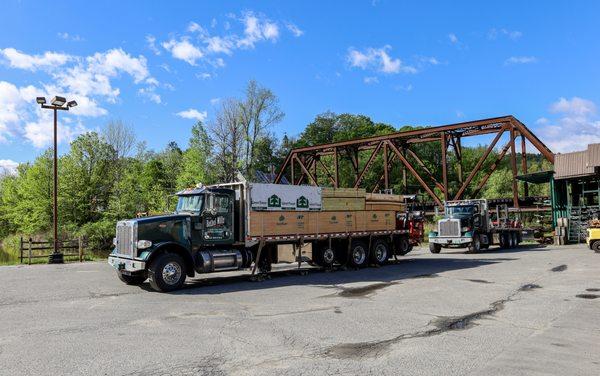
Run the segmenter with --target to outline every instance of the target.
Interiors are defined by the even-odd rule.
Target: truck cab
[[[478,251],[482,246],[485,247],[489,245],[489,239],[484,235],[483,237],[479,234],[487,234],[489,222],[487,200],[463,200],[459,201],[449,201],[444,204],[444,218],[440,219],[437,224],[437,231],[429,232],[429,241],[431,253],[439,253],[442,247],[469,247],[471,251]]]
[[[242,247],[235,247],[236,240],[235,209],[235,191],[230,189],[199,186],[194,188],[181,191],[177,193],[178,200],[175,212],[171,214],[118,221],[113,251],[109,257],[108,263],[115,268],[120,279],[129,284],[140,284],[148,277],[153,288],[159,291],[170,291],[183,286],[186,276],[193,277],[195,273],[205,273],[217,271],[235,270],[250,266],[252,255]]]
[[[506,204],[497,206],[493,213],[489,208],[488,201],[484,199],[448,201],[444,205],[444,217],[437,222],[437,231],[429,232],[429,248],[432,253],[439,253],[442,248],[468,248],[469,252],[475,253],[492,245],[496,236],[500,248],[511,248],[517,246],[522,240],[522,228],[519,220],[509,220],[509,211]]]

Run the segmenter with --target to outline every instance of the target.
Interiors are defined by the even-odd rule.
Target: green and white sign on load
[[[321,210],[321,187],[272,184],[250,183],[250,200],[252,210],[265,211],[292,211]]]

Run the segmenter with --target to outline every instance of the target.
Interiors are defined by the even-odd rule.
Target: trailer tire
[[[390,253],[390,248],[389,243],[382,239],[377,239],[374,243],[370,252],[370,260],[372,264],[380,265],[384,265],[388,260]]]
[[[440,253],[441,249],[442,248],[440,244],[430,242],[429,244],[429,248],[430,252],[436,254]]]
[[[128,285],[140,285],[147,279],[147,275],[145,273],[141,274],[131,275],[126,275],[119,271],[116,272],[118,276],[121,281]]]
[[[361,268],[366,266],[368,262],[369,256],[368,248],[365,242],[361,241],[353,240],[351,244],[350,252],[348,260],[348,264],[353,267]]]
[[[504,232],[500,232],[498,235],[499,244],[499,248],[501,249],[505,249],[507,246],[507,240]]]
[[[185,281],[186,277],[186,266],[183,260],[179,255],[172,253],[163,253],[156,258],[149,267],[148,277],[151,287],[158,292],[167,292],[179,289]]]
[[[516,232],[512,232],[511,235],[513,238],[513,247],[518,247],[519,242],[518,238],[518,234]]]
[[[335,250],[331,248],[326,244],[317,248],[313,255],[313,260],[316,265],[323,267],[329,267],[333,265],[336,259],[336,254]]]
[[[508,241],[508,248],[512,248],[511,249],[515,247],[514,238],[513,233],[509,232],[507,233]]]
[[[597,253],[600,253],[600,240],[597,240],[592,243],[591,248],[593,250]]]

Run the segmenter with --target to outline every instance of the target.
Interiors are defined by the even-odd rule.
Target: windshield
[[[177,209],[176,207],[177,212],[187,211],[198,212],[202,209],[203,200],[205,195],[195,195],[193,196],[180,196],[177,205]]]
[[[458,217],[464,217],[471,216],[476,213],[477,213],[477,207],[475,206],[451,206],[446,208],[447,212],[447,216],[451,218]]]

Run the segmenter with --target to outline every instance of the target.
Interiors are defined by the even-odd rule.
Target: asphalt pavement
[[[106,262],[0,267],[0,375],[313,375],[600,375],[600,256],[581,245],[563,247],[527,245],[517,249],[470,254],[448,249],[435,256],[422,247],[392,264],[378,268],[326,272],[314,269],[304,276],[289,265],[278,265],[270,280],[250,282],[246,273],[198,276],[177,293],[163,294],[151,291],[147,283],[140,287],[123,285]]]

